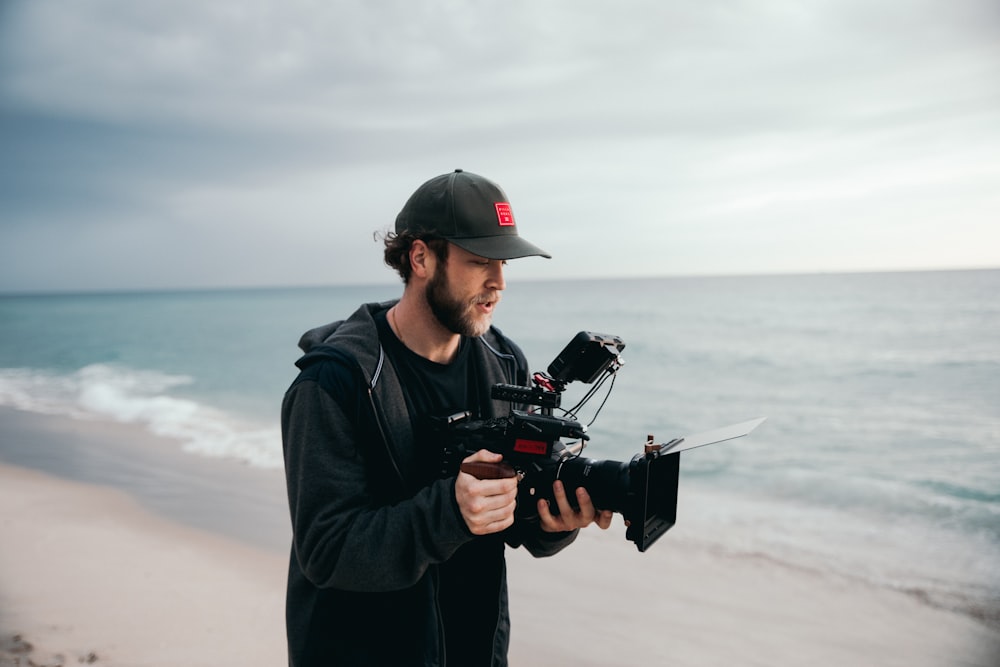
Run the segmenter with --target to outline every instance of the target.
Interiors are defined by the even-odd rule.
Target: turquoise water
[[[616,334],[626,340],[625,362],[606,405],[591,428],[590,457],[628,460],[652,432],[659,441],[760,416],[769,420],[749,438],[683,453],[679,521],[668,537],[702,542],[735,554],[757,554],[914,593],[939,605],[1000,620],[1000,299],[1000,271],[978,271],[518,283],[512,275],[495,323],[520,342],[536,370],[542,370],[577,330]],[[232,457],[265,467],[281,467],[278,415],[282,393],[294,376],[298,336],[309,327],[346,316],[359,302],[392,298],[400,289],[392,285],[258,290],[0,297],[0,404],[38,412],[142,423],[152,432],[177,438],[193,456]],[[569,406],[586,387],[572,384],[563,403]],[[579,414],[589,422],[602,395]]]

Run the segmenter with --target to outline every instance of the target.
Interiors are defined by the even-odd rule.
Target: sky
[[[373,234],[390,229],[402,204],[423,181],[459,167],[499,182],[509,198],[521,234],[554,256],[511,261],[508,280],[1000,267],[1000,4],[992,0],[814,0],[762,1],[432,0],[170,0],[0,0],[0,292],[397,283]]]

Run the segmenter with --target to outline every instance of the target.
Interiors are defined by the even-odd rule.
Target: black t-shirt
[[[380,339],[400,380],[409,413],[412,417],[415,440],[419,449],[418,458],[422,465],[420,475],[426,484],[439,477],[445,440],[436,419],[468,410],[475,412],[476,397],[474,364],[470,363],[470,341],[463,336],[456,357],[450,364],[441,364],[422,357],[409,349],[397,338],[388,323],[386,313],[382,312],[375,317]]]
[[[421,473],[428,484],[440,476],[445,438],[434,424],[434,418],[470,410],[474,418],[480,417],[480,396],[487,389],[479,386],[477,369],[471,354],[472,340],[462,337],[456,358],[449,364],[435,363],[409,350],[395,335],[388,323],[386,311],[378,313],[375,318],[380,340],[400,380],[409,412],[413,417],[413,427],[421,464]],[[500,581],[485,581],[482,574],[496,569],[477,565],[502,557],[504,546],[501,536],[495,535],[476,537],[461,548],[447,561],[440,565],[439,605],[445,628],[447,664],[473,667],[491,664],[493,641],[500,601],[497,596]]]

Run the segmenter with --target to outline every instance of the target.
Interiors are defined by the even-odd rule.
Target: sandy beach
[[[284,665],[283,604],[287,541],[280,471],[254,471],[237,462],[202,460],[131,426],[75,421],[6,410],[0,412],[0,665]],[[517,550],[509,554],[513,630],[511,665],[876,665],[996,667],[1000,662],[1000,629],[983,621],[929,606],[915,597],[777,563],[765,555],[738,558],[670,536],[643,555],[624,539],[618,516],[609,533],[585,530],[577,544],[554,558],[539,561]],[[133,461],[117,472],[106,469],[120,459]]]

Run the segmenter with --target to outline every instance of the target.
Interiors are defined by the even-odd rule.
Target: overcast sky
[[[423,180],[458,167],[488,176],[507,190],[521,234],[555,256],[512,261],[508,279],[837,271],[1000,266],[1000,3],[993,0],[666,1],[439,1],[191,0],[0,0],[0,291],[395,282],[372,235],[391,226],[402,203]]]

